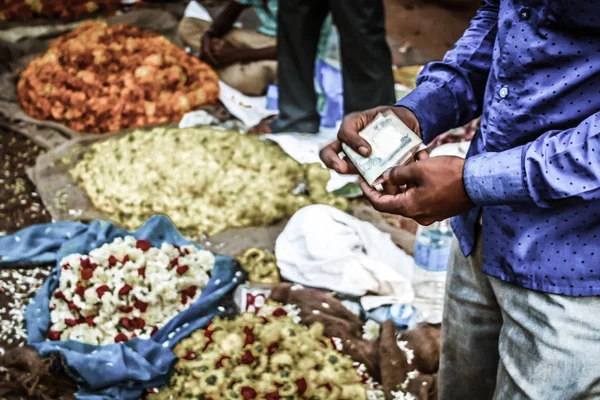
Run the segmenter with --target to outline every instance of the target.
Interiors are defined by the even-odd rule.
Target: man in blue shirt
[[[411,165],[395,168],[383,175],[387,186],[382,194],[362,182],[363,191],[377,210],[409,216],[424,225],[454,216],[453,227],[458,239],[449,264],[440,371],[440,399],[551,399],[596,398],[600,396],[600,240],[600,34],[600,1],[539,0],[531,3],[512,0],[486,0],[461,39],[442,61],[429,64],[420,75],[417,88],[393,107],[394,112],[428,143],[447,129],[462,125],[482,113],[481,128],[473,140],[466,161],[453,157],[429,157],[421,151]],[[320,153],[326,164],[340,173],[353,172],[353,167],[338,156],[343,141],[366,156],[371,152],[368,144],[357,134],[381,108],[347,116],[335,141]]]

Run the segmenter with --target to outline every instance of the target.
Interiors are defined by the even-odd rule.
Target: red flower
[[[204,352],[209,346],[211,344],[214,342],[213,337],[213,335],[215,331],[209,328],[211,326],[209,325],[210,326],[206,328],[204,332],[204,335],[208,340],[204,347],[202,351]]]
[[[146,312],[148,305],[149,304],[140,300],[136,300],[134,304],[134,307],[140,311],[142,312]]]
[[[90,268],[94,271],[100,266],[96,263],[91,263],[90,266]]]
[[[136,333],[134,332],[130,335],[130,339],[132,339],[136,337],[137,337]]]
[[[118,310],[124,313],[128,313],[132,311],[133,309],[133,307],[126,305],[121,305]]]
[[[187,272],[189,268],[187,265],[182,265],[184,266],[178,266],[176,269],[177,274],[181,276],[181,275],[185,274],[186,270]]]
[[[229,359],[231,359],[231,357],[223,355],[224,356],[221,356],[219,360],[216,362],[215,367],[217,369],[219,369],[223,367],[223,361]]]
[[[277,351],[278,347],[279,347],[277,342],[275,342],[268,346],[268,355],[270,356],[274,354]]]
[[[195,360],[196,358],[196,353],[193,351],[191,350],[187,352],[187,353],[183,358],[183,359],[188,360]]]
[[[244,328],[244,332],[246,336],[245,339],[244,345],[246,345],[253,344],[255,341],[255,339],[252,328],[247,326]]]
[[[170,266],[173,267],[177,265],[178,265],[179,259],[179,257],[174,257],[176,258],[171,259],[169,263]]]
[[[118,263],[118,259],[113,255],[110,255],[108,259],[109,267],[113,267]]]
[[[82,269],[89,268],[91,268],[91,261],[89,257],[85,258],[80,258],[80,265]]]
[[[280,393],[279,395],[278,391],[274,391],[274,392],[267,393],[265,396],[265,400],[280,400],[281,398]]]
[[[56,304],[51,304],[49,308],[52,312],[53,311],[56,309]]]
[[[95,316],[93,315],[85,317],[85,322],[89,325],[87,326],[93,327],[95,325],[94,320]]]
[[[156,326],[154,326],[150,334],[150,336],[153,336],[158,331],[158,327]]]
[[[83,268],[80,273],[81,277],[81,279],[86,280],[88,280],[92,278],[93,274],[93,270],[90,268]]]
[[[138,275],[142,277],[142,278],[146,278],[145,271],[145,267],[142,267],[137,269]]]
[[[188,300],[188,296],[184,294],[182,294],[181,297],[181,303],[182,305],[186,305]]]
[[[250,350],[246,350],[242,356],[241,359],[241,364],[246,365],[252,364],[255,360],[255,358],[251,351]]]
[[[48,339],[55,341],[60,340],[60,334],[62,334],[58,331],[54,331],[50,330],[48,332]]]
[[[283,308],[279,307],[275,309],[272,314],[274,318],[280,318],[288,315],[286,311]]]
[[[72,310],[76,310],[78,311],[81,309],[73,302],[69,302],[68,304],[68,308]]]
[[[105,293],[110,291],[110,288],[106,284],[96,288],[96,292],[100,300]]]
[[[132,321],[132,327],[139,330],[143,329],[145,325],[145,321],[143,318],[135,317]]]
[[[132,289],[132,288],[130,285],[126,284],[118,291],[118,295],[120,296],[124,296],[128,294]]]
[[[183,290],[182,289],[182,293],[191,298],[195,297],[195,296],[197,292],[197,286],[193,285],[189,287]]]
[[[136,241],[136,248],[141,250],[144,251],[144,252],[149,250],[152,246],[150,242],[146,240],[141,240],[141,239]]]
[[[62,269],[64,270],[68,270],[70,269],[70,265],[68,263],[63,265],[62,264]]]
[[[297,390],[297,394],[301,396],[302,395],[306,392],[307,388],[307,383],[305,379],[303,378],[301,378],[296,381]]]
[[[74,319],[70,319],[66,318],[68,319],[64,319],[65,324],[68,326],[72,327],[77,325],[78,324],[76,320]]]
[[[87,288],[81,285],[77,285],[75,292],[78,296],[83,297],[84,297],[86,289]]]
[[[126,329],[128,330],[132,330],[132,327],[131,320],[126,317],[122,317],[120,320],[120,324]]]
[[[241,388],[241,393],[243,398],[246,399],[253,399],[257,397],[257,393],[253,388],[246,386],[245,386]]]
[[[61,291],[58,290],[54,292],[54,296],[56,299],[60,299],[64,301],[66,301],[66,297],[65,296]]]
[[[129,261],[130,261],[129,255],[127,254],[123,257],[122,264],[124,264]]]
[[[124,333],[120,333],[116,335],[114,341],[116,342],[114,343],[124,342],[128,340],[128,338]]]

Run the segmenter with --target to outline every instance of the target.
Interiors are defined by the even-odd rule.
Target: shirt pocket
[[[600,29],[600,1],[592,0],[581,0],[577,1],[561,0],[549,0],[550,19],[560,25],[573,29]]]

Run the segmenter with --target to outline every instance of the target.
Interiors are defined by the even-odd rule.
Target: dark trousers
[[[383,4],[382,0],[281,0],[279,4],[278,21],[278,59],[279,117],[270,124],[274,132],[296,131],[313,133],[319,130],[320,118],[316,109],[317,97],[314,86],[314,75],[315,61],[321,28],[327,15],[330,11],[340,35],[341,58],[344,95],[344,110],[345,114],[382,105],[392,105],[395,101],[395,97],[391,55],[386,41]]]

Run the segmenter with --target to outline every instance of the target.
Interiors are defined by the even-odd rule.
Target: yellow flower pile
[[[253,283],[270,284],[276,284],[280,282],[280,275],[275,254],[273,252],[256,248],[249,248],[237,257],[237,259],[240,264],[248,273],[248,280]]]
[[[255,137],[206,127],[202,128],[157,128],[147,131],[137,131],[95,143],[69,173],[89,196],[94,205],[111,220],[129,229],[135,229],[153,214],[166,214],[185,235],[192,237],[209,236],[230,228],[268,225],[293,213],[304,206],[316,203],[333,205],[341,209],[347,208],[347,200],[326,193],[325,186],[330,174],[318,164],[303,166],[288,156],[275,144]],[[308,186],[309,194],[295,194],[298,186]]]
[[[209,400],[232,399],[257,399],[276,400],[280,399],[357,400],[373,398],[373,391],[367,383],[368,377],[358,371],[352,360],[339,352],[331,340],[323,335],[324,325],[316,323],[309,327],[297,324],[287,312],[288,307],[271,306],[268,314],[262,313],[258,316],[251,313],[245,313],[232,320],[216,318],[207,329],[196,331],[175,348],[175,353],[180,357],[170,383],[156,393],[149,395],[150,400],[163,400],[193,398]]]

